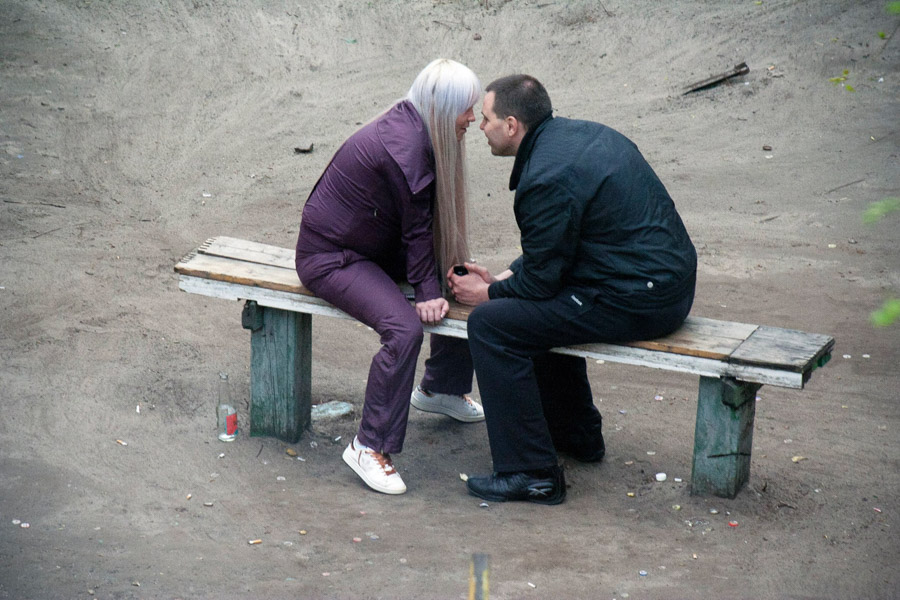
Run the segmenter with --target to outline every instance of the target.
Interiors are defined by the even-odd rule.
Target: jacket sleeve
[[[415,302],[423,302],[441,297],[441,290],[438,278],[433,242],[432,217],[433,186],[428,186],[417,194],[408,194],[402,199],[401,214],[402,243],[406,250],[406,262],[407,278],[415,293]]]
[[[567,185],[557,182],[549,182],[524,189],[520,189],[516,203],[516,215],[521,233],[522,256],[512,276],[504,280],[492,283],[488,290],[490,298],[512,297],[535,300],[551,298],[558,293],[574,261],[578,247],[583,211],[583,207]]]

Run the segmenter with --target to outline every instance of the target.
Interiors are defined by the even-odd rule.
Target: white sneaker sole
[[[441,405],[434,405],[422,400],[414,394],[411,399],[412,406],[421,411],[426,412],[445,415],[462,422],[469,423],[479,422],[484,420],[484,416],[480,415],[462,414]]]
[[[405,484],[400,488],[389,488],[379,484],[371,480],[356,460],[355,452],[348,446],[343,453],[342,457],[345,463],[372,489],[385,494],[395,495],[404,494],[407,490]]]

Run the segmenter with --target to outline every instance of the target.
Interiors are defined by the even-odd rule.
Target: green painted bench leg
[[[303,431],[309,427],[311,410],[311,315],[260,306],[255,301],[247,301],[242,314],[242,326],[251,331],[250,436],[271,436],[286,442],[295,443],[300,439]]]
[[[713,495],[721,497],[734,498],[749,479],[756,392],[762,385],[736,381],[732,379],[701,377],[700,381],[695,435],[691,495]]]

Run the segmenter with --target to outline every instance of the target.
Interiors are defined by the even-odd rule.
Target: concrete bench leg
[[[756,392],[762,385],[735,381],[731,379],[701,377],[700,381],[695,435],[691,495],[713,495],[721,497],[734,498],[749,479]]]
[[[251,379],[250,436],[271,436],[286,442],[296,443],[310,424],[311,398],[311,315],[259,306],[255,301],[247,301],[242,314],[242,326],[251,331]]]

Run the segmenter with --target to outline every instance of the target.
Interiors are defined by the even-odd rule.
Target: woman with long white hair
[[[468,259],[466,215],[467,206],[464,134],[475,118],[473,106],[483,92],[477,76],[463,64],[447,59],[436,59],[419,72],[406,97],[357,131],[341,146],[314,187],[304,207],[296,250],[296,269],[303,284],[314,293],[374,329],[380,336],[382,346],[371,362],[359,432],[343,452],[343,459],[371,488],[387,494],[400,494],[407,490],[389,455],[402,451],[410,403],[422,410],[444,414],[468,423],[484,420],[483,408],[468,396],[472,386],[473,369],[466,340],[433,335],[424,378],[413,394],[413,380],[423,336],[423,323],[435,324],[445,317],[450,305],[443,295],[442,275]],[[412,305],[396,283],[406,279],[415,292]]]

